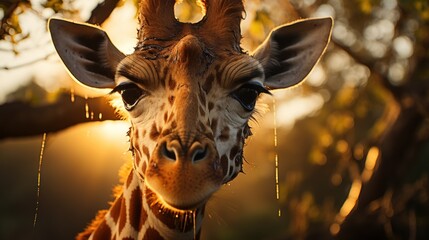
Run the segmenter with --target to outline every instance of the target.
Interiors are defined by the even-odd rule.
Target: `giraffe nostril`
[[[199,161],[205,159],[205,158],[207,155],[207,147],[203,148],[205,149],[197,149],[194,154],[192,159],[193,161],[194,162]]]
[[[161,149],[161,154],[167,158],[174,161],[177,160],[176,154],[173,150],[169,150],[167,147],[166,143],[163,143]]]

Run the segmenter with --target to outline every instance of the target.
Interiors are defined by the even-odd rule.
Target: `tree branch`
[[[69,95],[64,93],[59,98],[57,102],[47,105],[35,107],[28,103],[18,102],[7,103],[0,106],[0,125],[3,126],[0,130],[0,139],[11,137],[20,137],[38,135],[44,133],[56,132],[77,124],[88,122],[110,120],[119,120],[120,118],[115,112],[113,108],[104,97],[88,99],[83,98],[79,96],[75,96],[74,102],[72,102]],[[86,103],[88,107],[88,113],[86,113]]]
[[[86,21],[88,23],[101,25],[111,14],[113,11],[117,6],[120,0],[106,0],[100,3],[92,10],[90,18]]]
[[[36,135],[48,132],[56,132],[77,124],[93,121],[114,120],[120,119],[115,113],[114,109],[110,106],[105,98],[85,99],[75,95],[75,101],[71,102],[69,94],[62,94],[56,102],[52,104],[43,106],[32,106],[30,103],[18,102],[7,103],[0,106],[0,115],[3,116],[0,120],[0,125],[5,127],[0,129],[0,139],[11,137],[20,137]],[[120,0],[105,0],[94,8],[89,19],[87,21],[88,23],[101,25],[110,15],[117,5]],[[14,1],[2,19],[2,23],[7,20],[22,1]],[[47,58],[53,54],[51,53],[44,57],[16,66],[6,66],[1,69],[5,70],[26,66]],[[85,107],[87,103],[90,112],[85,113]]]
[[[53,52],[46,54],[46,55],[29,61],[24,63],[11,66],[2,66],[1,65],[0,70],[10,70],[19,68],[24,67],[26,67],[41,61],[48,60],[49,58],[50,57],[56,54],[55,52]]]

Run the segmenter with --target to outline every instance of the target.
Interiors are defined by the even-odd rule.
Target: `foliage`
[[[20,53],[14,47],[31,36],[29,32],[23,32],[22,27],[22,20],[19,16],[26,14],[33,14],[37,16],[46,23],[49,18],[55,14],[59,14],[67,16],[70,16],[77,13],[77,10],[72,7],[72,1],[68,0],[65,1],[61,0],[50,0],[37,4],[27,0],[23,0],[19,1],[0,1],[0,7],[3,12],[3,17],[1,21],[0,34],[0,40],[5,40],[11,44],[16,54]]]

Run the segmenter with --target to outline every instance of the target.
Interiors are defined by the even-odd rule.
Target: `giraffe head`
[[[51,18],[49,26],[54,44],[61,58],[73,76],[84,85],[97,88],[110,88],[121,95],[125,109],[128,111],[132,127],[130,131],[131,146],[134,156],[134,170],[141,180],[163,205],[175,209],[191,209],[202,205],[223,184],[233,179],[242,170],[243,147],[245,139],[250,135],[249,120],[254,112],[255,104],[260,93],[268,93],[268,89],[286,88],[297,84],[305,78],[322,55],[329,41],[332,25],[332,18],[303,20],[279,27],[272,31],[264,43],[250,55],[242,51],[240,44],[240,23],[244,12],[242,0],[205,0],[200,2],[206,12],[204,17],[199,23],[183,23],[176,20],[174,13],[175,0],[142,0],[140,4],[138,40],[134,53],[125,56],[113,45],[104,31],[97,27]]]

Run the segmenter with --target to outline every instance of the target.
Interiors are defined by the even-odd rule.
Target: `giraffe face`
[[[113,45],[104,31],[94,26],[55,19],[49,20],[49,27],[55,48],[68,69],[76,79],[87,86],[99,88],[113,88],[113,92],[120,93],[131,120],[130,138],[134,156],[134,170],[140,177],[141,182],[156,194],[157,200],[169,207],[179,209],[190,209],[204,203],[221,185],[233,179],[241,169],[244,141],[250,134],[248,121],[254,111],[255,102],[259,94],[267,91],[265,87],[272,89],[286,88],[299,83],[308,75],[327,47],[332,29],[332,18],[302,20],[275,28],[263,43],[250,55],[245,54],[240,47],[240,23],[244,10],[242,0],[209,0],[199,1],[206,11],[205,17],[196,24],[178,22],[174,15],[175,0],[141,0],[139,17],[141,26],[138,32],[139,41],[133,54],[126,56]]]
[[[115,82],[116,86],[113,91],[119,92],[129,113],[132,125],[130,137],[134,156],[134,169],[149,188],[157,194],[164,204],[180,209],[194,208],[203,203],[223,184],[233,179],[241,171],[244,141],[250,133],[248,121],[254,111],[255,103],[259,94],[268,91],[263,87],[264,73],[260,63],[246,54],[220,54],[213,60],[213,55],[199,39],[193,36],[186,36],[175,45],[165,56],[150,60],[148,51],[138,51],[123,59],[118,66]]]

